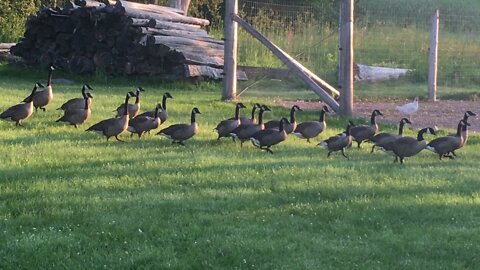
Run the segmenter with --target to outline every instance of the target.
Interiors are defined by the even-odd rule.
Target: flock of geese
[[[404,163],[404,159],[415,155],[426,149],[438,154],[440,160],[444,157],[452,159],[456,156],[455,151],[463,147],[468,139],[468,117],[477,115],[470,111],[466,111],[463,118],[459,121],[456,133],[434,139],[427,143],[423,135],[428,133],[436,135],[435,129],[428,127],[421,129],[416,137],[403,136],[404,125],[411,124],[409,118],[402,118],[399,123],[398,134],[388,133],[378,133],[379,129],[376,120],[376,116],[384,116],[379,110],[374,110],[371,115],[370,125],[355,125],[352,121],[348,121],[345,131],[322,141],[318,144],[328,151],[327,157],[338,150],[347,159],[346,151],[355,141],[360,149],[362,142],[369,142],[373,144],[371,152],[378,148],[395,156],[394,162]],[[285,141],[289,133],[309,142],[327,129],[326,114],[331,112],[327,106],[322,107],[318,121],[309,121],[297,123],[295,117],[297,111],[302,111],[300,107],[296,105],[292,106],[289,119],[283,118],[264,123],[263,118],[264,113],[272,110],[268,106],[255,103],[252,108],[250,117],[240,117],[240,110],[247,107],[242,103],[236,103],[234,117],[223,120],[214,129],[218,134],[217,140],[223,138],[230,137],[235,141],[239,140],[242,147],[245,141],[251,141],[253,145],[262,150],[272,153],[271,147]],[[107,141],[112,137],[123,142],[118,136],[128,130],[132,135],[137,134],[139,138],[144,134],[156,129],[168,119],[167,99],[174,97],[168,92],[163,95],[162,103],[157,104],[154,110],[140,114],[140,94],[145,91],[142,87],[138,87],[135,92],[131,91],[126,94],[124,102],[115,110],[116,116],[101,121],[89,127],[86,131],[94,131],[99,132],[105,136]],[[45,107],[50,104],[53,98],[52,85],[52,74],[56,67],[50,66],[46,88],[38,81],[34,86],[32,92],[20,103],[9,108],[0,114],[0,119],[15,121],[15,126],[22,126],[22,122],[39,109],[46,111]],[[69,99],[56,110],[63,110],[63,116],[56,121],[70,124],[76,127],[86,122],[91,114],[92,88],[87,83],[81,88],[82,98]],[[174,124],[160,130],[157,134],[171,139],[173,143],[184,145],[185,141],[193,137],[200,130],[196,121],[196,115],[201,113],[195,106],[191,112],[191,120],[189,124]],[[135,103],[130,104],[129,99],[135,96]],[[258,122],[256,116],[256,110],[258,110]]]

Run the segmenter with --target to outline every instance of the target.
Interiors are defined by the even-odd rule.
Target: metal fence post
[[[429,101],[436,101],[437,87],[438,63],[438,47],[439,25],[439,10],[436,10],[432,17],[432,27],[430,35],[429,61],[428,83],[429,97]]]

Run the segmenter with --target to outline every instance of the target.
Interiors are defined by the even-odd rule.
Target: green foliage
[[[16,1],[0,1],[0,42],[14,42],[18,40],[23,34],[24,30],[24,25],[27,17],[32,14],[36,13],[36,5],[35,1],[31,0],[20,0]]]

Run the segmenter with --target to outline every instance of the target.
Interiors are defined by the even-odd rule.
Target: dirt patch
[[[435,126],[440,129],[445,128],[452,129],[456,129],[459,121],[466,110],[470,110],[480,115],[480,106],[478,102],[470,101],[446,100],[441,101],[433,102],[419,101],[419,111],[412,118],[412,123],[411,127],[417,129],[429,126]],[[411,101],[393,102],[386,102],[381,101],[377,102],[356,102],[354,108],[354,117],[369,119],[371,112],[375,109],[381,110],[385,117],[377,117],[378,123],[393,123],[397,124],[402,117],[402,114],[396,110],[396,106],[402,105]],[[289,108],[295,104],[306,110],[320,109],[325,104],[321,102],[299,101],[276,101],[280,105]],[[476,133],[480,131],[480,116],[469,117],[469,122],[471,125],[470,130]]]

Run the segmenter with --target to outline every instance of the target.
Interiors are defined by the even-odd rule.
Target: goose
[[[161,121],[159,117],[159,109],[161,109],[161,104],[157,104],[156,109],[155,107],[154,115],[153,117],[147,116],[137,116],[129,121],[128,131],[132,133],[132,136],[134,133],[138,134],[138,137],[141,138],[141,135],[144,133],[157,128],[160,126]]]
[[[136,99],[134,104],[127,104],[127,107],[124,106],[123,104],[119,106],[116,110],[117,114],[116,113],[116,117],[121,117],[123,116],[125,112],[124,110],[127,108],[128,113],[130,119],[134,118],[139,113],[140,109],[140,93],[145,91],[142,87],[138,87],[136,90],[136,94],[135,95]]]
[[[290,114],[290,121],[284,124],[284,128],[286,133],[289,134],[295,130],[297,126],[297,123],[295,117],[295,112],[298,111],[302,111],[299,106],[295,105],[291,107]],[[265,129],[278,129],[280,124],[280,120],[272,120],[265,123]]]
[[[233,130],[240,125],[240,109],[242,108],[246,108],[246,106],[242,103],[237,103],[235,109],[235,115],[234,119],[227,119],[222,121],[218,124],[214,130],[218,131],[218,136],[217,140],[218,140],[223,137],[228,137]]]
[[[117,137],[126,130],[127,130],[129,122],[128,110],[127,110],[129,98],[136,96],[134,95],[136,94],[130,91],[126,95],[124,105],[123,116],[116,118],[111,118],[103,120],[91,126],[85,131],[100,131],[105,136],[107,141],[108,141],[110,137],[114,136],[118,141],[125,142]]]
[[[372,112],[371,117],[371,124],[369,125],[358,125],[356,126],[351,128],[350,133],[353,139],[353,140],[357,142],[357,147],[360,148],[361,143],[366,140],[371,138],[375,135],[378,130],[378,126],[376,122],[376,116],[380,115],[383,116],[383,114],[378,110],[376,109]]]
[[[403,131],[405,123],[406,124],[411,124],[411,121],[406,118],[402,118],[400,121],[398,134],[386,133],[381,133],[377,134],[370,139],[368,140],[373,143],[375,144],[372,146],[371,153],[373,153],[376,146],[380,147],[389,142],[397,139],[403,136]]]
[[[57,110],[79,109],[84,109],[84,99],[87,99],[90,107],[93,98],[91,95],[87,97],[87,90],[94,90],[88,84],[84,84],[82,87],[81,91],[82,95],[82,98],[74,98],[69,100],[63,104],[62,103],[61,107],[57,108]]]
[[[169,92],[165,92],[162,98],[162,103],[160,109],[162,109],[159,114],[159,117],[161,121],[160,124],[162,124],[166,121],[168,117],[167,104],[167,99],[169,98],[173,99],[173,97]],[[148,111],[138,115],[136,116],[145,116],[154,117],[155,111],[158,106],[158,104],[155,109],[152,111]]]
[[[254,146],[258,147],[259,149],[264,150],[272,154],[273,153],[270,147],[279,143],[283,141],[287,138],[287,134],[284,127],[290,123],[286,118],[282,118],[279,122],[279,127],[276,129],[267,129],[261,130],[252,135],[250,138]]]
[[[342,155],[346,158],[349,159],[345,152],[345,149],[350,145],[352,141],[352,137],[350,133],[350,131],[352,127],[352,123],[349,121],[345,130],[345,132],[340,135],[333,136],[317,144],[323,147],[327,150],[328,150],[327,158],[330,157],[331,153],[337,151],[341,151]]]
[[[422,128],[418,133],[417,138],[411,137],[403,137],[398,139],[391,142],[391,147],[392,151],[395,156],[394,162],[397,162],[399,158],[402,165],[403,165],[405,157],[409,157],[413,156],[417,154],[421,151],[426,148],[427,144],[423,136],[426,132],[435,135],[437,134],[434,129],[430,127]]]
[[[82,124],[88,120],[91,114],[90,103],[89,101],[91,97],[91,93],[86,93],[84,100],[84,106],[82,109],[72,108],[68,109],[64,111],[64,115],[55,122],[64,122],[69,123],[75,126],[75,128],[78,128],[78,125]]]
[[[49,69],[47,85],[45,88],[44,86],[42,90],[37,90],[33,96],[33,106],[37,112],[38,108],[39,108],[46,112],[45,106],[49,104],[52,100],[53,99],[52,82],[52,75],[55,68],[52,64]],[[28,102],[29,96],[22,101],[24,102]]]
[[[462,146],[462,148],[464,144],[465,145],[468,139],[468,130],[466,126],[465,125],[462,129],[462,138],[463,136]],[[466,111],[464,114],[463,120],[468,121],[468,119],[470,116],[474,116],[478,115],[476,114],[471,111]],[[456,134],[448,134],[451,136],[456,136]],[[455,155],[454,153],[453,155]]]
[[[38,88],[45,88],[43,85],[38,82],[34,85],[32,92],[24,101],[26,103],[21,103],[13,106],[9,108],[0,114],[0,119],[10,119],[11,121],[15,121],[15,126],[23,126],[22,121],[26,119],[32,115],[33,111],[33,97],[36,92]]]
[[[258,103],[255,103],[252,108],[251,115],[251,117],[249,118],[244,116],[240,117],[240,124],[256,124],[256,120],[255,113],[257,108],[259,109],[263,106]],[[233,118],[229,118],[228,120],[235,120],[235,117],[231,117]]]
[[[267,111],[271,111],[271,110],[268,106],[264,105],[260,105],[259,116],[259,120],[258,124],[241,124],[233,130],[230,134],[234,139],[239,139],[241,143],[241,147],[243,147],[243,143],[248,140],[250,139],[250,137],[258,131],[264,129],[263,118],[263,114]]]
[[[321,110],[320,113],[320,117],[319,121],[309,121],[303,122],[297,125],[297,126],[293,132],[294,135],[302,139],[306,139],[310,144],[310,139],[315,137],[319,135],[321,133],[326,130],[327,125],[325,119],[325,113],[330,113],[330,111],[327,106],[324,105]]]
[[[458,149],[463,146],[463,141],[462,130],[463,126],[471,126],[463,118],[458,124],[457,129],[457,133],[453,136],[449,135],[442,137],[437,138],[429,142],[426,149],[438,154],[440,161],[443,157],[447,157],[453,160],[454,156],[448,154]]]
[[[159,131],[156,135],[161,135],[173,140],[172,143],[176,143],[185,146],[184,141],[191,138],[197,133],[199,128],[195,118],[196,114],[201,114],[198,108],[194,107],[191,112],[191,124],[175,124],[168,127]]]
[[[401,106],[397,106],[396,109],[401,112],[404,116],[408,116],[409,120],[411,120],[412,115],[416,113],[418,110],[419,106],[418,102],[419,100],[419,96],[415,97],[413,102],[408,103]]]

